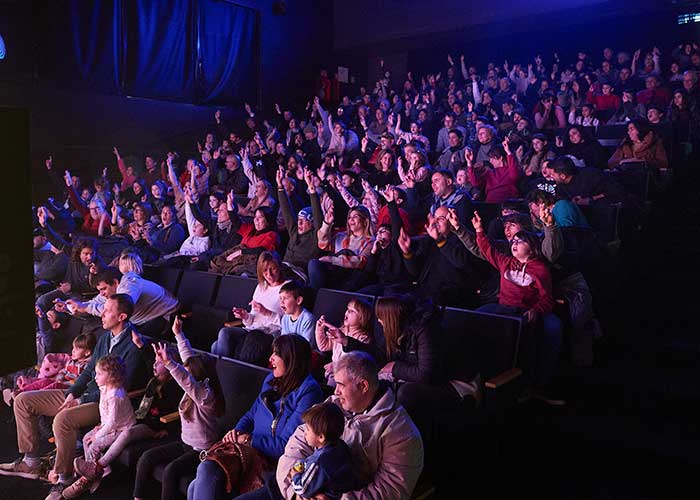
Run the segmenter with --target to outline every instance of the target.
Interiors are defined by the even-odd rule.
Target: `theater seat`
[[[143,268],[143,277],[146,279],[157,283],[174,295],[177,295],[178,288],[182,271],[181,269],[163,267],[159,267],[144,265]]]
[[[237,276],[228,275],[221,278],[214,302],[214,307],[229,310],[233,307],[247,307],[252,298],[255,289],[257,285],[257,280],[249,278],[245,278]]]
[[[351,299],[356,298],[366,301],[374,310],[375,301],[375,297],[368,295],[357,293],[333,290],[325,288],[318,289],[312,312],[315,318],[319,318],[321,315],[325,315],[327,321],[332,324],[338,326],[342,325],[347,304]]]
[[[177,293],[177,297],[180,303],[180,310],[189,312],[192,308],[193,304],[208,306],[212,303],[216,289],[220,276],[216,274],[202,271],[183,270]]]

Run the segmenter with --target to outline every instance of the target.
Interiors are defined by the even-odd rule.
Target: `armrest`
[[[497,389],[514,380],[522,375],[522,370],[518,368],[512,368],[490,379],[485,382],[485,387],[489,389]]]
[[[145,394],[146,389],[144,387],[143,389],[139,389],[128,392],[127,395],[130,399],[139,397]]]
[[[234,320],[227,322],[224,323],[224,326],[227,327],[238,327],[242,326],[242,320],[238,319],[234,319]]]
[[[177,411],[165,415],[161,417],[160,417],[159,421],[164,424],[166,424],[177,421],[180,417],[179,412]]]

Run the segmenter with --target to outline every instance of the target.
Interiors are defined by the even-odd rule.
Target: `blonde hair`
[[[267,287],[268,284],[264,276],[264,272],[271,264],[275,264],[281,272],[281,262],[278,255],[275,252],[265,251],[260,254],[257,263],[257,268],[256,268],[258,284],[263,287]]]
[[[119,268],[122,273],[133,272],[141,276],[143,272],[143,265],[141,257],[137,254],[129,251],[125,251],[120,255],[119,260]],[[124,262],[125,270],[120,269]]]
[[[358,324],[357,328],[368,334],[373,311],[371,307],[368,303],[363,300],[357,298],[353,298],[348,302],[347,307],[353,306],[357,312],[358,316]]]

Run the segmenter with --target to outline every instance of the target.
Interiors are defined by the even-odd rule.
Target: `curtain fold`
[[[235,103],[254,99],[257,83],[257,14],[254,10],[234,5],[230,3],[211,0],[198,0],[197,5],[196,19],[198,38],[198,91],[200,100],[205,103]]]

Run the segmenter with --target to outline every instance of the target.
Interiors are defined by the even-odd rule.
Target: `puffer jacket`
[[[364,487],[343,494],[341,498],[345,500],[365,499],[380,500],[409,499],[423,468],[424,450],[421,436],[405,409],[400,404],[391,388],[386,388],[374,405],[366,411],[353,415],[345,411],[345,426],[342,438],[349,447],[354,459],[353,463],[356,480]],[[304,437],[305,425],[299,426],[289,440],[279,461],[276,473],[278,485],[283,496],[290,500],[294,497],[294,492],[288,473],[295,463],[312,455],[314,451],[306,442]],[[339,405],[337,397],[332,396],[329,400]]]
[[[261,391],[249,411],[240,419],[235,428],[239,432],[248,433],[252,435],[251,445],[273,461],[282,455],[286,443],[294,431],[302,422],[302,414],[309,408],[323,399],[322,389],[310,374],[298,388],[281,398],[275,399],[275,393],[270,384],[273,379],[273,375],[269,374],[264,381]]]
[[[646,162],[649,167],[656,169],[668,167],[668,158],[662,140],[659,139],[653,131],[650,131],[641,142],[634,144],[627,140],[618,148],[608,162],[608,166],[612,168],[618,167],[622,159],[632,159]]]

